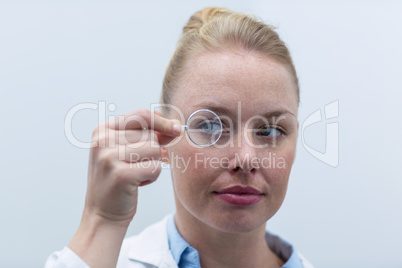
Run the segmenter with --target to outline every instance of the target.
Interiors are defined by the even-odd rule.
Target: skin
[[[170,158],[176,205],[175,221],[179,231],[186,241],[200,252],[201,267],[279,267],[284,263],[268,247],[264,238],[266,222],[278,211],[285,197],[290,173],[295,156],[298,129],[297,114],[298,106],[295,86],[291,76],[283,65],[272,59],[253,52],[228,50],[223,52],[203,54],[190,60],[187,67],[187,71],[173,97],[173,104],[181,110],[186,118],[194,111],[207,107],[224,107],[229,113],[229,117],[235,122],[240,122],[241,131],[235,131],[235,144],[222,149],[214,147],[196,148],[183,138],[177,143],[162,151],[164,157]],[[278,123],[288,133],[273,145],[272,139],[261,139],[243,131],[249,118],[277,110],[287,111]],[[216,191],[235,185],[250,186],[262,192],[262,198],[258,203],[247,206],[239,206],[226,203],[216,196]],[[275,153],[275,158],[284,160],[285,165],[262,168],[251,164],[251,159],[266,159]],[[204,165],[197,161],[210,158],[228,159],[227,165]],[[246,139],[253,140],[253,144],[267,144],[268,148],[258,148],[248,143]],[[178,165],[173,156],[180,157],[189,165]],[[237,118],[238,102],[241,102],[241,117]],[[259,127],[257,123],[248,127]]]
[[[271,140],[233,130],[237,143],[222,150],[216,147],[195,148],[186,140],[177,118],[168,119],[158,114],[154,115],[149,110],[136,110],[97,126],[93,133],[89,164],[86,200],[80,224],[68,247],[91,267],[116,267],[121,245],[130,223],[136,213],[139,187],[152,183],[159,177],[161,166],[154,172],[154,165],[142,165],[142,161],[159,161],[162,157],[171,163],[176,205],[175,221],[179,231],[186,241],[199,251],[201,267],[280,267],[284,262],[269,249],[264,238],[265,224],[278,210],[285,197],[291,167],[294,161],[298,127],[297,116],[297,100],[292,77],[280,63],[256,53],[239,50],[230,50],[212,54],[203,54],[190,60],[173,98],[173,102],[187,117],[196,110],[213,106],[224,107],[237,124],[236,129],[245,129],[246,123],[251,117],[279,110],[287,110],[285,117],[275,123],[287,132],[274,144]],[[251,186],[262,193],[260,202],[252,205],[240,207],[229,204],[218,198],[214,192],[233,185]],[[284,159],[285,167],[258,168],[253,165],[246,159],[263,159],[273,152],[276,158]],[[226,166],[217,168],[196,166],[195,154],[201,152],[203,157],[229,158]],[[190,163],[186,170],[174,164],[172,153]],[[256,148],[247,143],[247,139],[258,145],[271,145],[267,148]],[[241,116],[236,118],[238,101],[241,101]],[[260,124],[258,120],[247,126],[258,129]],[[136,154],[137,158],[129,158],[130,154]],[[155,120],[151,125],[153,115]]]
[[[144,110],[136,110],[99,125],[93,130],[92,146],[90,154],[88,176],[88,184],[84,209],[79,227],[67,246],[91,267],[107,268],[116,266],[122,242],[129,226],[136,212],[137,206],[138,188],[155,181],[160,174],[161,166],[155,171],[151,167],[146,168],[141,162],[152,160],[159,163],[161,153],[160,146],[169,143],[180,134],[180,128],[175,121],[169,120],[158,115],[152,115],[150,111]],[[130,153],[140,156],[135,158],[129,158]],[[155,120],[152,125],[152,116]]]

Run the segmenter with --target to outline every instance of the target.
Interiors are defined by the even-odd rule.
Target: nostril
[[[236,167],[232,170],[237,171],[241,168],[237,166],[238,167]]]

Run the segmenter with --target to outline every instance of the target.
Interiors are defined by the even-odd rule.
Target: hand
[[[181,128],[180,124],[176,125],[174,121],[164,118],[158,113],[152,113],[147,110],[137,110],[111,120],[96,127],[93,133],[92,144],[90,155],[88,177],[88,184],[85,208],[86,216],[95,215],[105,220],[130,223],[136,212],[138,187],[151,183],[157,179],[161,170],[160,159],[161,155],[160,146],[168,143],[179,135]]]
[[[126,114],[98,126],[93,133],[93,139],[89,162],[88,183],[85,206],[81,222],[68,247],[91,267],[105,268],[116,267],[121,245],[129,225],[136,212],[138,187],[148,184],[156,180],[161,170],[160,161],[161,153],[160,146],[168,143],[181,134],[181,126],[163,117],[158,113],[154,114],[147,110],[138,110]],[[145,161],[152,161],[152,165],[143,165]]]

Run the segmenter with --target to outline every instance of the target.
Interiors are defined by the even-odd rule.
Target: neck
[[[282,266],[284,262],[277,256],[269,248],[265,239],[265,224],[250,232],[246,233],[230,233],[217,230],[199,220],[193,216],[184,216],[176,213],[175,217],[175,221],[178,231],[189,244],[198,251],[200,260],[201,267],[234,267],[257,267],[278,268]]]

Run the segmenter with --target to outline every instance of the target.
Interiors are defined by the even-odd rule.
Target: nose
[[[259,168],[260,163],[256,150],[255,146],[251,143],[246,141],[245,135],[241,135],[241,138],[238,139],[238,144],[234,146],[233,150],[232,150],[229,163],[228,168],[230,172],[248,173],[255,173]]]

